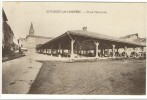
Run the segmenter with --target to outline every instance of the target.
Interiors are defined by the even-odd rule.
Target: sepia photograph
[[[108,2],[54,2],[12,1],[3,1],[2,4],[2,94],[28,94],[35,95],[33,94],[43,95],[41,94],[50,95],[120,95],[146,95],[146,27],[146,12],[147,8],[146,3]]]

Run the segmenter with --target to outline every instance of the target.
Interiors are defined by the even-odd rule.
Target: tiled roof
[[[31,37],[38,38],[51,39],[54,37],[48,37],[35,35],[27,35],[27,37]]]

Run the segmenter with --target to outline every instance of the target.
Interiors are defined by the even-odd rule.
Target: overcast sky
[[[139,33],[140,38],[141,37],[145,37],[146,31],[145,15],[146,13],[146,5],[143,3],[92,3],[68,2],[3,2],[3,8],[5,12],[8,19],[8,22],[12,29],[14,33],[15,37],[15,41],[20,37],[25,37],[29,34],[29,30],[31,22],[33,23],[35,34],[36,35],[51,37],[55,37],[64,33],[69,30],[81,30],[84,26],[88,27],[88,31],[90,31],[112,36],[118,37],[130,34]],[[79,10],[82,12],[80,13],[49,13],[49,11],[53,11],[54,10],[71,11],[75,10]],[[87,11],[96,11],[100,13],[82,13]]]

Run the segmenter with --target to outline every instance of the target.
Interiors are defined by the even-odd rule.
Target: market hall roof
[[[123,39],[118,38],[110,36],[109,36],[102,34],[83,30],[70,30],[72,31],[68,31],[61,35],[49,41],[44,44],[43,44],[36,49],[45,48],[46,48],[46,49],[50,47],[51,45],[61,43],[63,41],[67,41],[63,43],[66,43],[70,41],[68,40],[72,40],[70,39],[81,41],[79,40],[83,41],[81,40],[87,40],[92,39],[90,40],[101,42],[99,43],[113,44],[117,45],[119,47],[127,46],[130,47],[145,47],[146,45],[141,44],[133,42],[123,40]]]

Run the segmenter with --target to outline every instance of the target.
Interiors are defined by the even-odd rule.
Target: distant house
[[[146,44],[146,38],[140,38],[139,41],[136,42],[143,44]]]
[[[146,38],[140,38],[138,33],[134,33],[136,34],[132,34],[121,37],[120,38],[124,40],[136,43],[144,45],[146,45]],[[142,47],[144,48],[136,48],[135,52],[136,50],[136,53],[139,53],[143,51],[146,52],[146,47]],[[135,49],[130,48],[132,49],[128,49],[128,54],[129,54],[135,51],[133,50]]]
[[[129,41],[135,41],[139,39],[138,33],[134,33],[136,34],[130,34],[119,38]]]
[[[27,50],[27,42],[26,38],[21,38],[21,36],[18,40],[18,44],[20,49],[23,50]]]
[[[10,26],[7,22],[8,20],[6,15],[3,9],[2,11],[3,21],[3,25],[2,38],[2,53],[4,57],[5,55],[13,52],[13,46],[12,48],[13,42],[14,34]]]

